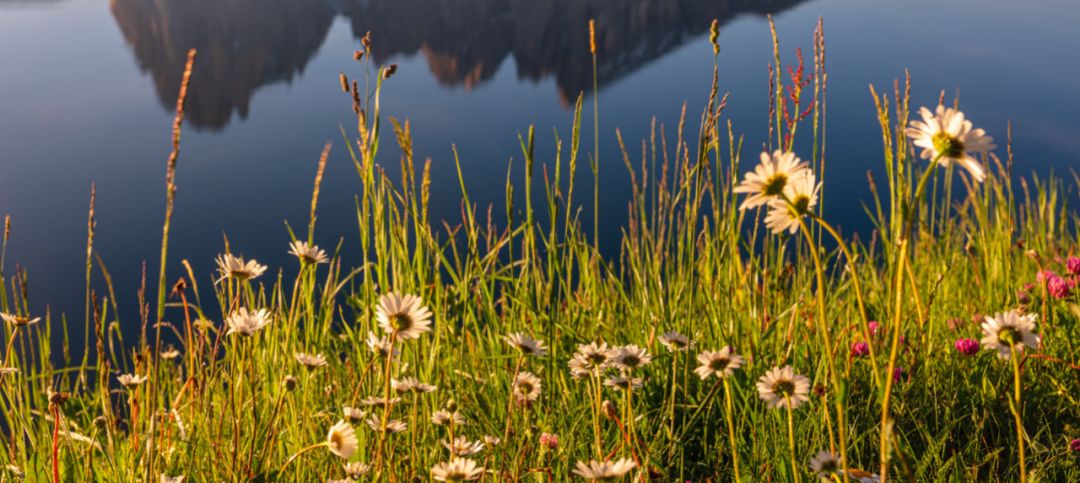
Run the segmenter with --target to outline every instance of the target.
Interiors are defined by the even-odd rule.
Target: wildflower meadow
[[[432,180],[430,162],[414,162],[410,122],[394,119],[379,98],[397,66],[374,64],[371,34],[344,65],[339,84],[357,117],[312,165],[313,188],[306,226],[266,232],[296,259],[294,267],[270,267],[243,255],[245,247],[224,245],[212,274],[168,255],[188,82],[200,70],[197,51],[187,57],[167,163],[161,257],[153,262],[139,295],[141,320],[122,319],[132,308],[118,306],[107,266],[95,257],[93,204],[88,215],[86,261],[85,314],[32,313],[29,299],[49,299],[48,287],[28,287],[28,272],[0,265],[4,351],[1,378],[3,481],[215,482],[220,481],[836,481],[1080,481],[1080,246],[1080,214],[1074,209],[1080,178],[1030,175],[1013,155],[1010,127],[981,124],[943,94],[936,106],[912,106],[910,78],[867,90],[867,109],[876,109],[881,138],[854,139],[826,131],[825,39],[819,22],[810,59],[790,65],[774,28],[767,139],[746,139],[726,115],[721,73],[715,68],[702,113],[685,113],[678,126],[660,127],[637,148],[617,134],[622,153],[582,150],[583,138],[612,135],[581,123],[583,109],[602,117],[598,96],[576,98],[570,132],[557,132],[554,153],[535,152],[536,129],[521,133],[519,159],[509,169],[524,173],[524,184],[507,181],[505,205],[484,208],[471,201],[458,163],[459,180]],[[347,151],[356,169],[357,264],[345,263],[338,227],[317,226],[320,185],[330,149]],[[615,253],[601,252],[597,224],[602,186],[575,183],[602,169],[624,169],[632,184],[627,222]],[[866,233],[844,231],[822,214],[830,192],[846,188],[824,182],[826,169],[870,170]],[[429,218],[430,186],[457,182],[461,187],[461,219]],[[879,159],[829,160],[828,143],[881,143]],[[379,149],[389,142],[399,145],[400,160]],[[2,243],[19,233],[8,217]],[[590,24],[590,48],[596,66],[595,25]],[[715,22],[710,40],[717,55],[720,48]]]

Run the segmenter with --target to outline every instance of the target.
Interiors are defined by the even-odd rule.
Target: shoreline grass
[[[820,215],[825,193],[839,188],[820,183],[826,164],[824,34],[818,23],[811,66],[784,64],[774,27],[768,138],[761,153],[747,151],[725,109],[717,64],[696,134],[683,118],[673,134],[655,128],[636,160],[615,131],[632,188],[628,221],[615,258],[600,253],[597,227],[585,227],[573,197],[585,94],[577,99],[568,147],[556,134],[554,162],[537,166],[534,128],[520,137],[526,183],[506,185],[505,221],[471,203],[455,148],[463,216],[456,224],[429,220],[430,160],[419,171],[412,157],[410,124],[384,115],[379,93],[397,67],[372,65],[370,34],[353,57],[364,81],[342,72],[341,85],[353,104],[357,125],[341,132],[359,181],[355,208],[362,263],[344,267],[340,251],[315,247],[319,191],[331,144],[317,158],[307,231],[281,239],[300,269],[292,280],[225,245],[217,273],[201,273],[166,259],[185,92],[181,91],[167,168],[166,207],[157,293],[140,292],[141,336],[135,344],[124,342],[108,270],[94,255],[94,197],[88,219],[85,347],[95,350],[76,362],[48,343],[58,331],[68,341],[66,318],[28,313],[26,271],[4,272],[11,218],[7,217],[0,254],[0,312],[4,312],[4,367],[0,369],[4,462],[0,478],[39,481],[446,481],[563,481],[582,478],[634,481],[1074,481],[1080,478],[1080,355],[1073,341],[1080,333],[1080,219],[1066,202],[1080,180],[1015,176],[1009,129],[1003,161],[978,138],[919,132],[910,121],[910,80],[894,84],[892,96],[869,90],[882,131],[884,172],[870,178],[872,238],[846,237]],[[378,152],[388,125],[402,153],[400,180],[385,173]],[[776,172],[750,187],[743,155]],[[810,153],[795,153],[797,134],[810,137]],[[600,101],[593,90],[594,136],[599,137]],[[595,138],[589,167],[595,177],[601,161]],[[589,48],[595,63],[597,24],[589,23]],[[941,101],[935,120],[958,115]],[[199,75],[193,52],[183,76]],[[104,286],[93,284],[94,259]],[[709,40],[720,53],[715,22]]]

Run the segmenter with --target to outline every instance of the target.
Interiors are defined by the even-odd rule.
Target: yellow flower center
[[[412,319],[408,315],[401,313],[390,315],[390,325],[396,330],[400,332],[405,331],[411,328],[413,324]]]
[[[998,335],[999,340],[1006,343],[1010,346],[1016,345],[1021,339],[1021,334],[1014,328],[1010,327],[1006,327],[999,330]]]
[[[777,173],[768,179],[765,183],[763,191],[765,195],[772,196],[779,196],[782,192],[788,181],[787,175],[782,173]]]
[[[729,363],[729,359],[725,358],[720,358],[710,361],[709,368],[713,370],[718,372],[723,370],[727,367]]]
[[[964,144],[958,139],[944,132],[939,132],[933,136],[932,141],[935,150],[944,157],[951,158],[958,158],[964,155]]]
[[[795,391],[795,386],[793,382],[788,380],[782,380],[777,382],[773,386],[773,390],[778,396],[783,397],[789,397],[793,395]]]

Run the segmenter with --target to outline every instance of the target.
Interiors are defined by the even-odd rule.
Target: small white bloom
[[[402,296],[395,292],[381,296],[376,308],[376,317],[379,324],[392,338],[417,339],[424,333],[431,331],[431,322],[432,312],[424,304],[420,297],[413,295],[406,295]]]
[[[21,327],[31,325],[38,323],[41,319],[40,317],[34,318],[19,316],[12,314],[0,312],[0,317],[7,323],[16,327]]]
[[[245,336],[251,336],[271,323],[271,314],[265,309],[260,309],[256,311],[250,312],[244,307],[240,307],[237,311],[233,312],[226,320],[226,324],[229,328],[226,335],[236,333]]]
[[[784,190],[784,198],[776,198],[768,202],[769,209],[765,219],[766,226],[770,228],[773,233],[780,234],[786,231],[792,233],[798,232],[800,225],[800,221],[803,217],[812,212],[818,201],[821,184],[816,182],[816,178],[814,174],[808,171],[800,178],[788,184]]]
[[[239,280],[249,280],[254,279],[260,276],[267,270],[266,266],[260,264],[254,260],[245,261],[242,257],[236,257],[231,254],[226,253],[217,257],[216,261],[221,277],[217,280],[219,282],[227,278],[233,278]]]
[[[735,369],[740,368],[745,361],[742,357],[733,353],[731,347],[725,347],[718,351],[704,351],[697,356],[697,360],[700,364],[694,371],[703,381],[712,375],[722,379],[732,375]]]
[[[537,400],[541,393],[541,380],[536,376],[529,372],[520,372],[514,379],[512,385],[512,392],[516,402],[520,405],[529,405]]]
[[[343,419],[332,426],[329,431],[327,437],[327,448],[334,454],[344,459],[350,458],[356,450],[358,446],[358,441],[353,427]]]
[[[482,451],[484,447],[484,443],[477,441],[470,441],[466,438],[462,436],[458,436],[452,442],[444,441],[440,442],[446,449],[450,451],[451,456],[470,456],[478,453]]]
[[[431,418],[431,422],[436,425],[443,426],[451,424],[458,426],[465,424],[466,422],[463,416],[457,411],[450,411],[445,409],[441,409],[434,412]]]
[[[832,478],[840,469],[840,463],[836,456],[831,452],[827,450],[823,450],[818,452],[816,456],[811,459],[810,464],[811,471],[820,479],[824,481],[833,481]]]
[[[385,422],[385,428],[386,432],[392,434],[402,432],[407,429],[407,424],[402,421],[394,419],[390,419]],[[367,420],[367,424],[374,430],[378,432],[383,431],[383,421],[380,415],[374,414]]]
[[[523,333],[513,333],[505,336],[505,341],[510,345],[519,351],[522,355],[531,356],[542,357],[547,355],[547,349],[543,341],[535,339],[528,335]]]
[[[136,375],[130,374],[124,374],[117,377],[120,384],[129,389],[137,386],[142,384],[147,380],[147,376]]]
[[[309,264],[318,264],[327,263],[328,259],[326,252],[315,245],[309,244],[307,242],[298,240],[292,242],[288,253],[294,255],[304,263]]]
[[[742,183],[733,189],[734,193],[747,194],[746,198],[740,206],[740,211],[763,205],[779,197],[787,186],[809,173],[809,167],[792,153],[787,153],[777,150],[772,153],[762,152],[760,156],[760,162],[753,171],[747,173]]]
[[[972,121],[966,120],[963,113],[955,109],[939,105],[933,113],[925,107],[919,109],[923,121],[912,120],[905,132],[912,139],[915,146],[922,148],[920,158],[931,160],[939,156],[938,164],[945,166],[956,163],[968,171],[976,182],[982,182],[985,178],[985,172],[979,161],[968,153],[985,153],[995,148],[992,137],[988,136],[983,129],[973,129]]]
[[[295,360],[309,370],[310,370],[326,366],[328,363],[325,357],[321,353],[317,354],[311,354],[299,352],[294,354]]]
[[[640,378],[635,378],[624,375],[615,375],[617,376],[610,377],[604,381],[604,385],[619,390],[632,390],[641,388],[643,384],[643,380]]]
[[[484,468],[477,465],[475,461],[465,458],[453,457],[447,462],[441,462],[435,465],[431,470],[432,476],[434,480],[453,482],[478,480],[484,473]]]
[[[796,374],[791,366],[772,368],[761,377],[756,385],[759,393],[759,397],[765,401],[770,409],[789,406],[793,409],[809,401],[810,380],[804,376]]]
[[[984,336],[981,340],[981,344],[987,349],[996,351],[999,358],[1008,359],[1013,351],[1022,352],[1025,346],[1032,349],[1037,349],[1041,338],[1033,332],[1035,328],[1036,314],[1021,315],[1016,309],[1005,312],[996,314],[991,317],[986,317],[981,326]]]
[[[608,356],[611,365],[625,371],[629,371],[647,365],[651,362],[652,358],[645,349],[635,345],[629,345],[618,347],[610,350]]]
[[[354,479],[359,479],[370,472],[371,468],[368,464],[357,462],[343,464],[343,468],[348,477]]]
[[[410,377],[406,377],[399,380],[397,379],[391,379],[391,385],[393,390],[397,393],[401,395],[409,393],[429,393],[434,391],[438,388],[436,386],[420,382],[419,380]]]
[[[669,331],[660,336],[659,341],[672,352],[685,351],[693,346],[693,342],[687,336],[675,331]]]
[[[573,473],[587,480],[600,480],[602,481],[618,479],[625,475],[637,466],[635,462],[627,458],[622,458],[613,462],[609,460],[603,461],[590,460],[589,462],[578,461]]]
[[[356,423],[362,420],[366,416],[366,412],[362,410],[346,406],[342,408],[343,410],[343,415],[345,419],[352,423]]]

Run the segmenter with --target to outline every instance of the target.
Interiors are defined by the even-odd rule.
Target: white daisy
[[[735,369],[740,368],[745,361],[741,356],[734,354],[731,347],[727,346],[718,351],[704,351],[697,356],[697,360],[701,365],[693,370],[703,381],[712,375],[722,379],[732,375]]]
[[[147,380],[147,376],[128,374],[124,374],[117,377],[118,381],[125,387],[130,389],[142,384]]]
[[[392,350],[394,356],[399,355],[399,350],[393,347],[392,341],[387,336],[379,337],[373,332],[369,332],[369,335],[366,341],[366,343],[371,351],[380,359],[386,359]]]
[[[593,460],[588,462],[578,461],[573,473],[585,479],[590,480],[606,481],[618,479],[626,474],[637,466],[635,462],[627,458],[622,458],[614,462],[607,460],[601,462]]]
[[[438,388],[433,385],[423,383],[416,379],[409,377],[405,377],[400,380],[396,379],[391,379],[391,386],[394,391],[399,394],[402,395],[409,393],[429,393],[434,391]]]
[[[541,393],[541,380],[536,376],[529,372],[519,372],[513,381],[512,392],[518,405],[528,405],[536,401],[539,397]]]
[[[0,317],[5,322],[13,326],[20,327],[31,325],[38,323],[41,319],[40,317],[34,318],[19,316],[18,315],[0,312]]]
[[[343,465],[343,469],[349,478],[355,479],[359,479],[371,471],[370,465],[359,462],[353,462],[351,463],[347,463]]]
[[[748,172],[740,185],[734,188],[734,193],[742,193],[748,195],[740,206],[740,211],[763,205],[779,197],[787,186],[809,173],[808,165],[803,162],[792,153],[785,153],[778,150],[771,154],[763,151],[760,156],[760,162],[752,172]]]
[[[407,424],[402,421],[394,419],[388,419],[385,424],[385,428],[386,432],[392,434],[402,432],[407,429]],[[383,422],[381,416],[377,414],[373,414],[367,421],[367,424],[374,430],[378,432],[383,430]]]
[[[475,461],[465,458],[453,457],[447,462],[441,462],[432,467],[431,471],[433,479],[439,481],[454,482],[478,480],[484,473],[484,468],[477,465]]]
[[[303,241],[296,240],[292,242],[288,253],[295,256],[306,264],[319,264],[328,262],[328,257],[325,251],[316,246]]]
[[[294,354],[295,360],[309,370],[310,370],[326,366],[328,364],[325,356],[320,353],[318,354],[310,354],[299,352]]]
[[[622,375],[617,375],[607,378],[603,383],[605,386],[620,390],[629,390],[642,388],[643,380],[640,378],[635,378]]]
[[[377,407],[381,408],[389,405],[391,406],[397,404],[401,401],[401,398],[395,397],[388,399],[381,397],[369,397],[359,401],[363,406]]]
[[[1021,315],[1015,309],[1005,312],[985,317],[985,321],[981,325],[984,336],[981,340],[981,344],[987,349],[996,351],[999,358],[1008,359],[1013,351],[1023,352],[1025,346],[1036,350],[1040,342],[1040,336],[1034,334],[1036,314]]]
[[[687,336],[675,331],[669,331],[660,336],[659,341],[672,352],[681,351],[685,351],[693,346],[693,342]]]
[[[821,184],[816,182],[816,176],[808,170],[802,177],[789,183],[784,190],[784,198],[776,198],[768,202],[769,209],[764,222],[774,233],[779,234],[785,231],[792,233],[797,232],[800,226],[800,219],[806,215],[812,212],[818,201]]]
[[[173,476],[169,476],[165,474],[161,474],[159,477],[159,483],[182,483],[185,477],[182,475]]]
[[[811,459],[810,464],[811,471],[820,479],[824,481],[833,481],[832,478],[840,469],[840,464],[838,458],[831,452],[827,450],[823,450],[818,452],[816,456]]]
[[[330,428],[327,437],[327,448],[334,454],[344,459],[349,459],[356,450],[358,446],[358,441],[352,426],[344,420],[340,420]]]
[[[221,277],[217,280],[219,282],[227,278],[233,278],[239,280],[249,280],[254,279],[260,276],[267,270],[267,266],[259,264],[255,259],[246,261],[241,257],[236,257],[231,254],[226,253],[217,257],[216,261]]]
[[[441,409],[434,412],[431,417],[431,422],[436,425],[443,426],[451,424],[458,426],[465,424],[466,422],[463,416],[457,411],[450,411],[445,409]]]
[[[760,378],[757,387],[760,398],[767,402],[768,408],[777,408],[790,405],[793,410],[802,404],[809,401],[810,380],[804,376],[796,374],[791,366],[786,366],[782,368],[773,368]]]
[[[484,443],[477,441],[473,441],[471,442],[463,436],[458,436],[451,442],[445,441],[441,441],[442,446],[451,452],[451,456],[470,456],[478,453],[482,451],[484,447]]]
[[[523,333],[513,333],[505,336],[505,341],[524,355],[529,356],[544,357],[547,353],[547,349],[544,345],[543,341],[535,339],[528,335]]]
[[[487,435],[483,437],[484,443],[488,446],[496,446],[502,442],[500,437]]]
[[[366,416],[366,412],[362,410],[355,408],[346,406],[342,408],[344,418],[350,422],[355,423],[359,422]]]
[[[985,178],[985,171],[980,162],[968,153],[984,153],[994,149],[993,138],[987,135],[983,129],[973,129],[972,121],[966,120],[962,112],[955,109],[939,105],[933,113],[924,106],[920,111],[923,121],[912,120],[905,132],[913,141],[913,145],[923,148],[920,154],[921,158],[932,160],[940,154],[939,164],[945,167],[955,162],[968,171],[976,182],[982,182]]]
[[[226,335],[236,333],[245,336],[250,336],[271,323],[271,317],[269,312],[265,309],[260,309],[256,311],[250,312],[245,308],[241,307],[226,319],[226,324],[229,328]]]
[[[650,363],[652,358],[646,350],[636,345],[628,345],[612,349],[609,353],[608,357],[610,364],[622,370],[627,371],[642,367]]]
[[[400,295],[394,292],[381,296],[376,308],[376,317],[381,327],[394,338],[417,339],[422,334],[430,331],[432,313],[424,304],[420,297],[413,295]]]
[[[178,358],[181,354],[179,350],[172,346],[168,346],[165,350],[160,353],[161,357],[166,360],[172,360]]]

